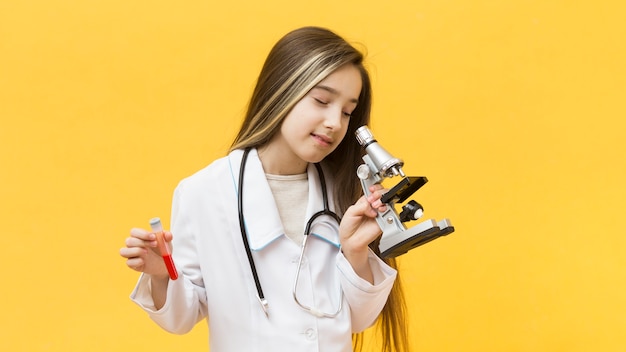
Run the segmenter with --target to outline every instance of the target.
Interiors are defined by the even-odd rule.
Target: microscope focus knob
[[[423,208],[420,204],[413,200],[411,200],[401,208],[403,209],[399,216],[401,222],[405,222],[413,220],[417,220],[423,216]]]
[[[370,171],[369,167],[365,164],[361,164],[357,169],[357,177],[358,175],[359,179],[364,180],[368,179],[370,175]]]

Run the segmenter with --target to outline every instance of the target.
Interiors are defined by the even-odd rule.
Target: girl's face
[[[362,85],[361,75],[358,69],[352,64],[346,64],[333,72],[312,89],[296,104],[283,121],[279,132],[269,143],[259,149],[259,155],[266,173],[275,174],[295,174],[305,172],[308,163],[320,162],[336,148],[345,136],[352,111],[356,108]]]

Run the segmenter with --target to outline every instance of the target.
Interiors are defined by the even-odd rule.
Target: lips
[[[312,136],[323,144],[326,145],[330,145],[333,143],[333,139],[325,135],[311,134]]]

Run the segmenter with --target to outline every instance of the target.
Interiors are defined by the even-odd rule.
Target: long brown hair
[[[356,109],[352,113],[345,137],[334,151],[325,158],[323,162],[335,183],[342,187],[334,187],[334,198],[338,213],[343,214],[362,194],[362,189],[356,179],[356,169],[362,162],[363,150],[353,136],[357,128],[369,124],[371,108],[371,82],[368,73],[363,64],[364,55],[338,35],[324,28],[316,27],[304,27],[288,33],[276,43],[270,52],[260,73],[243,122],[238,134],[232,144],[230,150],[261,146],[268,142],[279,130],[284,119],[296,103],[321,81],[337,69],[347,64],[352,64],[361,72],[362,86]],[[398,277],[379,319],[383,341],[384,351],[408,351],[408,344],[403,294]],[[361,350],[362,335],[358,334],[354,336],[354,350]],[[377,243],[373,243],[371,246],[379,256]],[[395,260],[386,260],[391,266],[395,267]]]

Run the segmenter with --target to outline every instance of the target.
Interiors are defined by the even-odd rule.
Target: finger
[[[141,239],[145,241],[155,240],[156,236],[151,232],[144,229],[138,228],[132,228],[129,234],[133,237]]]
[[[132,257],[134,258],[129,258],[126,262],[127,266],[132,269],[138,271],[143,271],[143,270],[145,266],[145,262],[142,258],[136,257]]]
[[[134,247],[130,248],[126,247],[127,248],[121,248],[119,252],[121,256],[128,259],[129,258],[139,257],[145,255],[147,252],[147,250],[143,248],[138,247]]]
[[[171,232],[169,231],[163,231],[165,241],[167,242],[171,242],[173,238],[173,236]]]
[[[378,190],[383,188],[383,185],[380,183],[375,183],[371,185],[370,184],[369,189],[372,191]]]
[[[370,192],[367,196],[367,197],[370,202],[370,203],[378,199],[381,199],[384,194],[389,190],[383,188],[379,185],[375,185],[375,186],[370,187]]]
[[[387,192],[389,190],[385,188],[380,184],[374,184],[369,187],[369,191],[372,193],[376,193],[377,192],[381,194],[381,195]]]
[[[148,247],[153,248],[157,246],[157,244],[156,240],[149,241],[145,241],[141,239],[133,237],[128,237],[125,241],[126,246],[130,248],[133,247]]]
[[[354,211],[353,215],[356,216],[360,216],[375,217],[377,214],[376,210],[374,209],[369,201],[367,197],[362,197],[357,200],[357,202],[353,205],[352,210]]]
[[[387,210],[386,204],[382,202],[383,201],[379,198],[384,194],[379,191],[376,192],[371,194],[366,197],[366,200],[370,206],[374,209],[379,212],[383,212]]]
[[[367,201],[368,201],[370,206],[374,209],[380,210],[380,208],[384,206],[384,204],[380,199],[376,199],[372,200],[372,199],[368,197]]]

